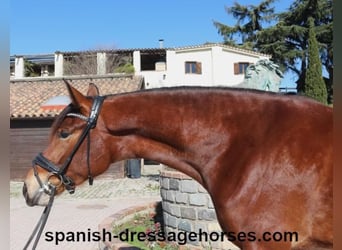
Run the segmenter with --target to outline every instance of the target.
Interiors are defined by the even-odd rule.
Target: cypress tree
[[[314,20],[311,16],[308,20],[309,27],[308,42],[308,67],[306,71],[305,83],[304,88],[304,95],[305,95],[325,104],[327,104],[327,91],[325,83],[322,76],[322,65],[319,54],[318,41],[317,43],[316,35],[314,29],[315,25],[314,24]]]

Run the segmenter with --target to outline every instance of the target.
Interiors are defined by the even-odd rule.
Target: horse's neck
[[[117,96],[110,98],[105,102],[103,110],[105,112],[103,115],[107,129],[112,135],[110,139],[112,146],[113,160],[132,158],[144,158],[157,161],[163,163],[180,171],[192,177],[202,183],[202,177],[205,171],[203,168],[215,155],[209,154],[210,150],[206,147],[218,147],[219,141],[226,139],[227,135],[221,129],[218,115],[223,111],[216,106],[216,113],[214,113],[213,107],[207,107],[216,97],[209,97],[206,95],[199,96],[191,94],[187,95],[183,93],[171,94],[161,91],[156,95],[153,93],[146,93]],[[222,100],[218,99],[216,105],[222,104]],[[228,127],[224,128],[225,132]]]

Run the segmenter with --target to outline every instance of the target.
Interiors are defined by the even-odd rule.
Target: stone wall
[[[211,249],[215,250],[224,249],[237,250],[239,249],[225,238],[221,241],[221,233],[222,231],[217,221],[216,214],[211,198],[207,192],[199,183],[188,176],[177,171],[162,170],[160,176],[160,183],[162,202],[165,230],[167,232],[174,232],[178,233],[183,231],[188,233],[192,232],[196,233],[203,232],[202,237],[203,241],[188,241],[187,248],[194,249]],[[205,239],[205,234],[206,232],[209,238]]]

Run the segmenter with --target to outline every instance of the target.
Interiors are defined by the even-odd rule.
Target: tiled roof
[[[252,55],[262,56],[267,57],[271,57],[271,55],[266,54],[255,51],[249,49],[245,49],[235,46],[226,45],[222,43],[205,43],[207,44],[195,45],[191,46],[175,47],[174,50],[179,51],[193,50],[198,49],[203,49],[213,47],[221,47],[228,50],[236,52],[241,53]]]
[[[255,51],[241,48],[237,46],[232,46],[221,43],[207,43],[203,44],[195,45],[172,47],[154,48],[129,48],[107,49],[101,49],[78,51],[55,51],[55,53],[62,53],[66,56],[75,55],[85,53],[90,53],[90,54],[99,52],[114,53],[132,53],[135,51],[139,51],[142,53],[160,54],[164,54],[168,51],[186,51],[200,49],[204,49],[217,46],[233,52],[241,53],[249,55],[254,55],[258,56],[271,57],[271,55],[265,54]],[[12,55],[10,58],[10,63],[14,64],[16,56],[22,56],[28,60],[34,62],[41,63],[45,62],[46,63],[54,63],[54,58],[55,54],[51,53],[49,54],[25,55]]]
[[[55,53],[61,53],[65,55],[71,55],[85,53],[108,52],[106,53],[115,52],[131,52],[135,51],[155,53],[163,53],[168,50],[183,51],[200,49],[204,49],[214,47],[221,47],[228,50],[235,52],[242,53],[250,55],[254,55],[267,57],[271,57],[271,55],[266,54],[255,51],[248,49],[241,48],[237,46],[225,45],[227,44],[221,43],[206,43],[204,44],[195,45],[183,46],[174,47],[156,48],[130,48],[112,49],[81,51],[64,51],[62,52],[58,51]]]
[[[26,79],[20,80],[10,80],[10,111],[11,119],[20,118],[39,118],[54,117],[60,113],[61,109],[50,109],[42,108],[41,105],[51,98],[57,96],[64,96],[68,94],[65,84],[62,78],[54,78],[36,79],[31,78],[30,80]],[[73,77],[67,80],[82,93],[86,94],[90,82],[95,83],[98,87],[101,95],[114,94],[139,90],[142,85],[142,77],[133,76],[124,76],[118,77],[116,76],[100,77],[93,76],[92,78],[88,77]]]

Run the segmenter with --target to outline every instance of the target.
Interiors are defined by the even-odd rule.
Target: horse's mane
[[[167,87],[148,89],[143,89],[130,92],[119,93],[113,94],[103,95],[107,98],[128,95],[137,95],[143,93],[157,93],[170,92],[174,92],[174,93],[187,91],[212,92],[222,92],[227,91],[231,92],[250,93],[260,95],[277,96],[281,97],[282,96],[287,96],[290,98],[295,98],[307,100],[317,102],[312,99],[301,95],[296,95],[280,92],[274,92],[266,91],[258,89],[242,88],[238,87],[216,86],[170,86],[172,87]],[[67,106],[63,110],[55,119],[51,127],[50,138],[61,125],[63,121],[68,113],[80,113],[80,108],[71,103]]]
[[[147,89],[143,89],[130,92],[111,94],[105,95],[106,97],[117,96],[125,95],[129,94],[148,93],[161,92],[165,92],[170,91],[175,92],[180,91],[178,92],[187,91],[233,91],[249,93],[269,94],[272,95],[284,95],[284,93],[278,92],[279,93],[273,92],[267,92],[262,90],[256,89],[250,89],[246,88],[234,87],[222,86],[219,85],[215,86],[174,86],[157,88]]]
[[[176,86],[157,88],[147,89],[143,89],[130,92],[111,94],[105,95],[106,98],[116,97],[123,96],[127,96],[132,95],[130,96],[138,95],[142,93],[150,93],[154,94],[155,93],[172,92],[175,94],[180,93],[186,91],[192,91],[201,93],[206,92],[220,92],[224,91],[233,92],[238,92],[242,94],[253,94],[266,97],[266,96],[284,98],[288,98],[294,100],[303,101],[307,101],[318,104],[322,104],[321,103],[313,99],[298,93],[294,94],[295,93],[278,92],[268,91],[257,89],[247,88],[233,87],[221,86]]]

